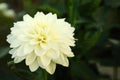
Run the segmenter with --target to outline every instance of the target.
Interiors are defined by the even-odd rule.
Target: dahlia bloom
[[[70,47],[75,45],[74,33],[73,33],[75,29],[67,22],[63,19],[58,19],[56,15],[56,14],[49,13],[45,15],[45,14],[41,12],[37,12],[33,18],[27,14],[23,16],[23,21],[19,21],[15,23],[14,22],[14,27],[11,28],[11,32],[7,37],[7,42],[10,43],[10,48],[12,48],[9,52],[12,56],[13,59],[14,57],[14,62],[17,63],[21,62],[21,61],[25,60],[26,65],[29,66],[30,70],[33,72],[37,70],[40,67],[44,69],[49,73],[52,74],[54,73],[56,68],[56,64],[58,64],[68,67],[69,65],[68,57],[73,57],[74,55]]]

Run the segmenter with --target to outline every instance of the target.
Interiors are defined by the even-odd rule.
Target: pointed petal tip
[[[37,64],[35,60],[34,63],[30,65],[29,64],[29,68],[31,72],[35,72],[39,67],[38,62]]]
[[[63,64],[64,67],[69,67],[69,63],[67,64]]]
[[[55,63],[51,62],[51,65],[50,63],[46,69],[47,72],[52,75],[53,74],[55,73],[56,65]]]

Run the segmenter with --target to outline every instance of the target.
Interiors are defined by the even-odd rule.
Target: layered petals
[[[75,45],[74,32],[75,28],[71,26],[68,22],[65,21],[65,19],[58,19],[56,14],[52,14],[52,13],[45,14],[42,12],[37,12],[34,17],[32,17],[27,14],[23,16],[23,21],[19,21],[13,24],[15,25],[11,28],[11,32],[7,37],[7,42],[10,43],[10,47],[12,48],[9,52],[12,56],[13,59],[14,57],[14,62],[17,63],[18,63],[24,60],[26,65],[29,66],[30,71],[33,72],[37,70],[40,67],[44,69],[49,73],[52,74],[54,73],[56,68],[56,64],[58,64],[68,67],[69,65],[68,57],[74,57],[74,55],[71,49],[71,47],[74,47]]]

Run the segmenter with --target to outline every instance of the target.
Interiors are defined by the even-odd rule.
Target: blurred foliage
[[[42,11],[45,13],[51,12],[57,14],[59,18],[66,18],[66,21],[70,22],[76,29],[75,31],[76,45],[73,49],[72,47],[75,56],[74,58],[70,58],[70,67],[68,68],[63,67],[59,65],[57,65],[57,69],[54,75],[51,75],[47,74],[48,76],[48,80],[111,80],[109,75],[105,75],[100,73],[98,70],[96,63],[105,66],[113,67],[115,69],[120,66],[120,36],[120,0],[0,0],[0,2],[4,2],[8,3],[10,8],[14,9],[17,15],[15,18],[8,18],[0,14],[0,72],[3,74],[0,74],[0,80],[43,80],[45,72],[41,69],[33,73],[31,73],[25,65],[24,62],[18,64],[14,64],[12,60],[11,62],[10,56],[8,53],[9,47],[8,49],[8,45],[6,42],[6,37],[9,33],[10,32],[9,28],[12,27],[13,23],[18,20],[21,20],[23,15],[27,13],[31,15],[32,16],[38,11]],[[118,76],[114,76],[114,80],[118,80],[115,78]]]

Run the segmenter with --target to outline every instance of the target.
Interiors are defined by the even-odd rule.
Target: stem
[[[43,80],[47,80],[47,73],[44,69],[43,72]]]

